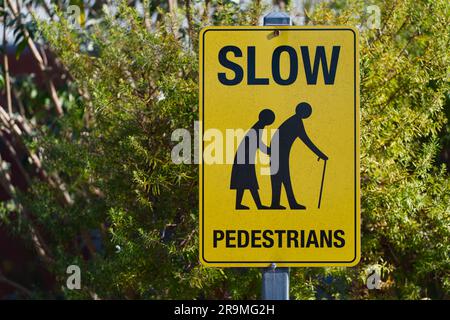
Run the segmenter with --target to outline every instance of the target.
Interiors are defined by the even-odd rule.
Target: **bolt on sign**
[[[210,27],[202,30],[200,37],[200,120],[202,133],[200,175],[200,259],[205,265],[221,267],[252,266],[266,267],[275,262],[279,266],[352,266],[358,264],[360,253],[359,153],[359,63],[357,30],[349,27]]]

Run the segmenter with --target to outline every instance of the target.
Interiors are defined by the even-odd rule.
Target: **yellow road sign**
[[[358,31],[349,27],[208,27],[200,33],[200,120],[202,133],[200,175],[200,261],[209,266],[268,266],[272,263],[282,266],[352,266],[358,264],[360,253],[359,171],[359,76]]]

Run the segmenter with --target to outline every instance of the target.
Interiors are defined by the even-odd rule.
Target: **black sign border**
[[[210,29],[205,30],[202,35],[202,105],[202,166],[202,224],[201,253],[203,261],[210,264],[264,264],[264,265],[272,263],[289,264],[346,264],[351,264],[358,258],[357,249],[358,245],[357,232],[357,202],[357,186],[359,185],[357,179],[358,175],[357,168],[357,114],[356,67],[357,67],[356,50],[356,32],[351,28],[285,28],[263,28],[232,28]],[[204,238],[204,218],[205,214],[204,207],[204,167],[203,162],[204,138],[204,121],[205,109],[204,96],[205,92],[204,88],[205,80],[205,70],[204,66],[205,58],[205,49],[206,45],[205,38],[206,33],[213,31],[266,31],[278,31],[276,30],[291,31],[352,31],[354,38],[354,199],[354,233],[355,237],[354,241],[355,245],[354,250],[354,258],[349,261],[210,261],[205,258]]]

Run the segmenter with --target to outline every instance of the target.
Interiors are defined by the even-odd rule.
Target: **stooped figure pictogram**
[[[245,210],[250,208],[242,204],[243,195],[245,190],[249,190],[258,209],[268,209],[269,207],[262,205],[260,199],[258,190],[259,186],[256,175],[255,162],[256,152],[258,149],[267,154],[270,154],[270,148],[265,145],[262,140],[262,130],[268,125],[272,124],[275,119],[275,114],[269,109],[264,109],[259,114],[259,119],[246,134],[240,144],[234,159],[231,176],[230,189],[236,189],[236,202],[235,206],[236,210]]]
[[[312,108],[310,104],[303,102],[298,104],[295,110],[295,114],[284,121],[276,131],[272,139],[271,147],[267,147],[262,141],[261,138],[264,127],[273,123],[275,119],[274,113],[270,109],[265,109],[260,112],[258,121],[246,134],[240,144],[234,160],[231,177],[230,189],[236,189],[236,210],[249,209],[249,207],[242,204],[244,190],[250,190],[258,210],[264,209],[283,210],[287,208],[280,204],[281,191],[284,186],[290,209],[295,210],[303,210],[307,208],[297,201],[292,186],[290,168],[290,154],[292,146],[298,138],[313,152],[317,155],[318,159],[324,160],[324,167],[322,177],[318,207],[320,209],[324,181],[327,157],[311,140],[307,134],[302,120],[309,118],[312,113]],[[271,170],[271,203],[270,207],[262,205],[260,199],[258,191],[259,187],[256,175],[255,166],[255,162],[256,152],[258,149],[270,156]]]
[[[306,132],[304,127],[303,120],[309,118],[312,113],[312,107],[306,102],[299,103],[295,110],[295,114],[282,123],[276,132],[273,140],[279,143],[278,154],[273,154],[271,158],[271,168],[275,168],[271,173],[272,197],[271,209],[287,209],[280,204],[280,199],[282,186],[284,186],[286,193],[290,209],[302,210],[307,208],[303,205],[298,203],[295,197],[291,182],[290,167],[290,152],[293,144],[298,138],[313,152],[317,155],[319,159],[328,160],[328,157],[311,141]]]

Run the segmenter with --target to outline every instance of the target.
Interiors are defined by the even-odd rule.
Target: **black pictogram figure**
[[[270,154],[270,148],[265,145],[262,141],[261,138],[264,127],[273,123],[275,119],[275,114],[269,109],[264,109],[259,114],[259,119],[246,134],[240,144],[234,159],[232,170],[230,188],[236,190],[236,210],[240,210],[249,209],[249,207],[242,204],[243,195],[245,190],[249,190],[258,209],[268,209],[269,207],[262,205],[260,199],[258,191],[259,187],[256,175],[255,164],[256,151],[259,149],[266,154]]]
[[[307,102],[302,102],[296,106],[296,113],[281,124],[271,141],[277,141],[279,145],[277,154],[272,154],[271,159],[271,167],[275,169],[271,172],[272,194],[272,201],[270,209],[287,209],[280,204],[281,187],[284,186],[288,200],[291,209],[307,209],[296,201],[291,182],[290,171],[290,162],[289,160],[291,148],[296,139],[300,138],[310,150],[314,152],[319,158],[326,161],[329,158],[315,146],[308,136],[303,125],[303,120],[309,117],[312,112],[311,106]],[[272,144],[272,149],[275,149]]]

